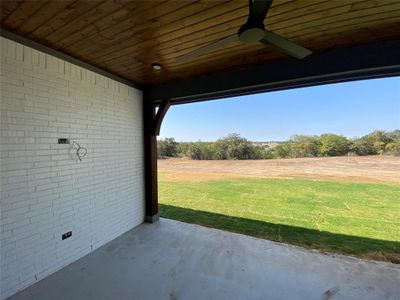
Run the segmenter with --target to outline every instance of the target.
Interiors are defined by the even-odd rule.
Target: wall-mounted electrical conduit
[[[72,141],[72,146],[76,145],[75,146],[77,147],[76,152],[76,156],[78,157],[79,161],[82,161],[82,158],[86,156],[87,152],[87,149],[84,147],[80,146],[80,144],[78,142],[74,141]]]
[[[82,158],[86,156],[87,152],[87,149],[84,147],[80,146],[80,144],[74,140],[70,141],[70,139],[64,138],[59,138],[58,140],[58,144],[72,144],[72,148],[74,149],[75,147],[73,146],[76,146],[77,147],[76,152],[76,156],[78,157],[79,161],[82,161]]]

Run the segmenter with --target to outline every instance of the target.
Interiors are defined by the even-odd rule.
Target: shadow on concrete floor
[[[143,224],[129,231],[112,241],[12,297],[11,300],[136,300],[253,300],[270,299],[293,300],[360,299],[367,300],[398,299],[400,288],[398,281],[400,274],[400,265],[363,260],[341,255],[327,255],[293,246],[211,228],[160,218],[159,222],[152,224]]]

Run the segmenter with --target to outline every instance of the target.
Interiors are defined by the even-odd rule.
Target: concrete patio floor
[[[361,260],[349,257],[325,255],[317,252],[246,236],[165,219],[161,219],[157,224],[143,224],[116,239],[81,259],[14,296],[10,299],[71,300],[90,299],[103,300],[166,299],[170,300],[195,299],[339,299],[400,299],[400,269],[399,265]]]

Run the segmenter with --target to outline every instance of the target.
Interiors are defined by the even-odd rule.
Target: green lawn
[[[164,217],[245,234],[320,250],[400,263],[400,185],[390,184],[375,184],[303,179],[238,179],[191,181],[168,180],[165,172],[159,175],[160,215]]]

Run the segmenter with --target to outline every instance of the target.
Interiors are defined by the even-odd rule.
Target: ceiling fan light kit
[[[296,58],[301,59],[311,54],[311,51],[277,34],[267,30],[265,30],[264,24],[264,20],[272,3],[272,0],[249,0],[249,16],[246,23],[240,27],[238,33],[221,39],[181,56],[177,58],[177,62],[185,62],[208,53],[216,49],[220,48],[238,40],[244,44],[249,44],[262,43],[273,47],[278,50]]]

